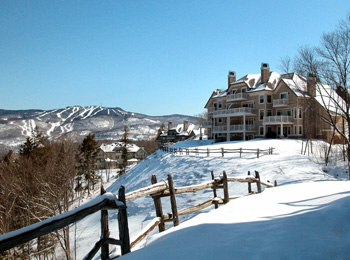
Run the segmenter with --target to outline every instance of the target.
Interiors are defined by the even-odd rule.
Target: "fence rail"
[[[101,247],[101,260],[109,259],[109,244],[120,245],[122,255],[129,253],[132,247],[136,245],[154,229],[158,226],[159,232],[165,231],[165,222],[173,222],[174,227],[179,225],[179,216],[194,213],[213,205],[217,208],[219,204],[224,204],[239,197],[229,197],[228,183],[233,182],[248,183],[248,195],[262,192],[261,186],[272,187],[277,186],[276,180],[274,185],[261,181],[259,173],[255,170],[255,176],[250,175],[242,177],[228,177],[224,170],[222,176],[215,178],[214,173],[211,172],[212,180],[197,184],[188,186],[176,187],[171,175],[168,175],[168,181],[163,181],[158,183],[155,175],[153,175],[151,181],[152,185],[125,194],[124,185],[119,190],[118,199],[113,193],[106,193],[101,186],[101,196],[73,210],[68,212],[29,226],[0,236],[0,253],[38,237],[58,230],[87,216],[101,210],[101,238],[87,255],[84,259],[92,259]],[[151,195],[155,206],[156,216],[139,234],[130,241],[126,208],[126,201],[132,200]],[[176,202],[176,195],[185,193],[196,192],[208,188],[212,189],[214,197],[197,205],[178,210]],[[114,210],[118,209],[119,240],[109,237],[108,218],[108,210]],[[171,205],[171,213],[163,213],[161,198],[169,196]],[[218,196],[217,189],[223,189],[223,197]],[[257,186],[257,192],[252,191],[252,186],[255,182]]]
[[[221,176],[215,178],[214,173],[211,171],[212,180],[190,186],[176,187],[171,175],[168,175],[168,180],[157,183],[157,179],[155,175],[153,175],[151,181],[152,185],[143,188],[126,194],[126,198],[131,200],[149,195],[151,195],[154,202],[156,214],[157,217],[152,220],[131,242],[131,247],[133,247],[149,234],[152,230],[158,226],[159,232],[165,231],[165,222],[173,222],[174,227],[175,226],[179,225],[179,216],[194,213],[213,205],[217,208],[221,204],[225,204],[231,200],[239,198],[240,197],[229,197],[228,183],[233,182],[248,183],[248,195],[259,193],[262,191],[262,185],[270,188],[278,185],[276,181],[272,184],[268,182],[261,181],[259,172],[255,171],[255,176],[250,175],[248,171],[248,176],[240,177],[227,177],[225,170]],[[214,197],[197,205],[178,210],[176,202],[176,195],[179,194],[194,192],[206,189],[212,189]],[[165,197],[170,197],[171,209],[171,213],[163,213],[161,198]],[[217,195],[217,189],[223,189],[223,198]],[[256,183],[256,192],[252,192],[252,184]]]
[[[165,147],[160,148],[165,152],[182,155],[194,155],[198,156],[201,155],[205,155],[208,157],[213,154],[219,154],[223,157],[227,154],[239,154],[241,159],[243,154],[256,154],[257,158],[261,157],[260,156],[260,155],[273,154],[273,152],[275,148],[271,147],[267,149],[245,149],[241,148],[235,149],[227,149],[223,148],[213,149],[208,149],[210,148],[205,149],[193,148],[194,149],[186,148],[179,148]]]
[[[98,211],[101,211],[101,228],[102,232],[100,240],[95,245],[92,250],[88,253],[84,259],[92,259],[101,247],[101,259],[109,259],[108,245],[111,244],[120,245],[121,247],[122,254],[130,253],[130,243],[125,198],[125,189],[123,185],[119,190],[118,200],[115,195],[111,193],[106,193],[102,187],[101,192],[102,195],[85,204],[80,206],[75,209],[70,211],[31,225],[5,234],[0,236],[0,253],[39,237],[61,229],[90,215]],[[118,209],[119,240],[115,239],[109,237],[108,222],[108,210],[115,210]]]

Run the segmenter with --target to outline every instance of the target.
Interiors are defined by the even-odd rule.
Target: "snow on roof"
[[[187,129],[188,130],[179,131],[178,134],[180,136],[186,136],[191,134],[191,133],[194,129],[195,125],[191,123],[190,123]],[[180,129],[182,130],[181,127]]]
[[[122,142],[115,142],[117,143],[107,144],[102,144],[100,147],[101,150],[106,153],[109,152],[115,152],[117,148],[123,147],[122,146]],[[136,152],[140,150],[141,148],[134,144],[128,144],[127,146],[128,152]]]
[[[106,153],[109,152],[114,152],[115,146],[116,148],[116,143],[111,143],[113,144],[101,144],[101,146],[99,147],[102,151]]]

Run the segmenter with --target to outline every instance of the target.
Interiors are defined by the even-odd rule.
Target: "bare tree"
[[[350,13],[344,19],[340,21],[335,31],[328,33],[324,33],[321,38],[319,47],[301,47],[298,51],[298,53],[294,60],[294,69],[302,75],[307,75],[310,73],[316,78],[314,94],[309,93],[305,93],[309,97],[307,105],[317,116],[320,120],[331,127],[331,131],[341,136],[342,140],[346,145],[349,179],[350,177],[350,117],[349,113],[350,107],[349,91],[350,73]],[[324,109],[320,112],[314,104],[317,102],[320,103]],[[333,135],[332,141],[336,138]]]

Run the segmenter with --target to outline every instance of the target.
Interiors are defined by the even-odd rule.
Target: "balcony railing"
[[[279,107],[288,106],[289,104],[289,99],[276,99],[274,100],[273,101],[273,107]]]
[[[238,124],[240,125],[230,125],[229,128],[229,132],[244,132],[244,125],[242,124]],[[213,130],[213,131],[218,133],[219,132],[227,132],[227,126],[215,126]],[[255,125],[245,125],[245,131],[248,132],[254,132],[255,130]]]
[[[264,117],[263,122],[265,124],[275,124],[286,123],[290,123],[290,124],[294,123],[292,116],[288,116],[283,115],[279,116],[274,116]]]
[[[213,116],[215,117],[226,116],[251,115],[255,115],[256,113],[256,109],[248,107],[241,107],[237,108],[227,109],[218,110],[214,111]]]
[[[215,126],[213,130],[215,131],[213,132],[227,132],[227,126]]]
[[[243,132],[244,130],[244,125],[242,124],[238,124],[240,125],[231,125],[230,128],[230,132]],[[245,131],[255,131],[255,125],[245,125]]]
[[[231,101],[246,100],[247,98],[247,93],[240,93],[236,94],[231,94],[227,96],[227,101]]]

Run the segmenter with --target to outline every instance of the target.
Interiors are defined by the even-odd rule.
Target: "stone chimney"
[[[261,83],[267,83],[270,76],[270,71],[269,64],[267,63],[262,63],[261,66]]]
[[[234,71],[229,71],[228,78],[228,87],[230,87],[230,85],[236,81],[236,72]]]
[[[317,78],[315,73],[310,72],[309,74],[308,72],[307,83],[307,92],[309,96],[314,97],[316,96],[316,86]]]
[[[184,120],[184,125],[183,123],[184,129],[182,130],[187,131],[189,124],[187,120]]]
[[[170,130],[173,126],[172,127],[172,122],[168,122],[168,130]]]

